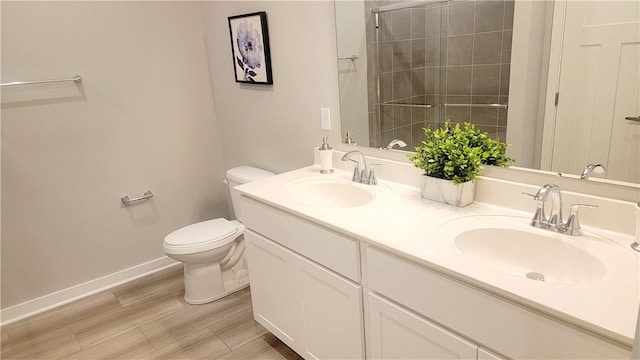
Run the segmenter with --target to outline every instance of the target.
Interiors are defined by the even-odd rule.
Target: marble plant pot
[[[421,195],[423,198],[459,207],[463,207],[469,205],[474,201],[475,185],[475,181],[470,181],[456,185],[454,185],[452,181],[431,177],[426,175],[422,175],[421,180]]]

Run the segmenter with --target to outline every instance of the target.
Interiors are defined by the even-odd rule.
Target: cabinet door
[[[361,286],[351,282],[328,270],[300,256],[296,255],[298,266],[298,289],[301,303],[302,323],[305,347],[303,356],[307,358],[324,359],[364,359],[364,333]]]
[[[408,311],[374,294],[369,294],[368,298],[369,304],[369,318],[371,353],[373,359],[476,359],[478,347],[432,323],[423,318]]]
[[[250,283],[254,316],[257,321],[291,348],[296,349],[300,346],[299,310],[296,295],[295,259],[292,253],[284,248],[248,230],[244,234],[248,252]]]

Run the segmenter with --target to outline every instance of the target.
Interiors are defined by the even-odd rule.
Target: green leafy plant
[[[455,185],[477,179],[483,164],[506,167],[510,166],[515,160],[506,156],[507,144],[489,138],[486,132],[481,132],[473,124],[465,123],[462,129],[458,123],[454,127],[448,119],[441,128],[433,130],[424,128],[425,137],[420,146],[415,148],[416,153],[408,156],[415,166],[425,171],[425,175],[452,181]]]

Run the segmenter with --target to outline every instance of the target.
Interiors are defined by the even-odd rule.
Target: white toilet
[[[189,225],[174,231],[166,236],[163,243],[163,251],[168,257],[184,263],[185,302],[192,304],[204,304],[223,297],[248,286],[249,281],[245,257],[245,250],[243,234],[244,227],[240,221],[219,218]],[[227,170],[226,176],[229,189],[235,186],[275,175],[270,172],[250,166],[241,166]],[[231,191],[231,202],[237,218],[241,220],[238,210],[238,201],[239,195]]]

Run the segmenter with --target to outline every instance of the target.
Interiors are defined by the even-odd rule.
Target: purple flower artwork
[[[269,42],[267,30],[266,12],[255,13],[229,17],[229,24],[233,57],[235,78],[236,82],[256,84],[273,84],[270,59]]]

